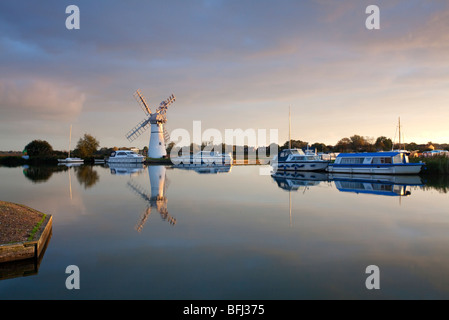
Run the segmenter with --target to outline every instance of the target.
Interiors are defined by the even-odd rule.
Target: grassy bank
[[[449,157],[442,155],[443,156],[423,157],[418,157],[410,158],[410,162],[412,162],[416,163],[421,161],[425,163],[425,169],[423,169],[422,173],[424,174],[437,175],[449,175]]]
[[[144,162],[146,164],[172,164],[171,159],[167,157],[168,158],[151,158],[147,157]]]

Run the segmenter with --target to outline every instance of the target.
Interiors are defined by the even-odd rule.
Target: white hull
[[[226,165],[233,165],[233,159],[231,155],[227,154],[223,154],[216,152],[212,152],[213,154],[211,156],[210,152],[202,151],[204,152],[198,152],[197,154],[178,157],[171,159],[172,163],[176,165],[204,165],[211,165],[215,166]]]
[[[108,163],[115,164],[138,164],[143,163],[144,159],[143,156],[142,158],[138,158],[128,159],[124,158],[120,159],[120,158],[114,159],[110,159],[106,162]]]
[[[109,164],[136,164],[143,163],[145,159],[143,155],[139,155],[131,151],[125,150],[119,150],[117,151],[112,153],[111,156],[105,161]]]
[[[77,158],[68,158],[64,159],[58,159],[58,162],[63,163],[83,163],[84,161],[83,159]]]
[[[310,161],[312,162],[281,162],[279,163],[275,162],[272,164],[274,172],[275,171],[279,170],[282,171],[323,171],[328,167],[329,163],[327,162],[323,162],[315,161],[317,162]]]

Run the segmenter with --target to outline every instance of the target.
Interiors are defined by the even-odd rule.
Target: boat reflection
[[[139,173],[145,169],[145,167],[143,163],[109,163],[105,166],[110,169],[110,173],[114,175],[131,175]]]
[[[164,221],[168,221],[170,225],[176,225],[176,219],[169,214],[167,208],[167,202],[166,191],[167,187],[166,168],[165,166],[147,166],[151,187],[149,192],[135,181],[131,179],[127,184],[131,190],[132,190],[139,196],[147,202],[147,206],[135,228],[140,232],[143,228],[152,211],[153,207],[157,210]]]
[[[339,174],[304,172],[281,172],[273,172],[272,177],[277,184],[279,188],[289,191],[295,191],[302,187],[316,186],[323,182],[333,182],[339,192],[347,192],[369,194],[385,196],[407,196],[411,195],[410,187],[422,187],[425,185],[421,177],[416,175],[389,175]]]
[[[407,196],[411,195],[411,191],[409,189],[413,186],[425,186],[420,176],[412,175],[402,175],[398,176],[390,175],[365,175],[329,174],[329,179],[334,182],[337,189],[342,192],[347,192],[378,195],[385,196]]]
[[[328,181],[328,174],[319,172],[281,171],[273,172],[272,177],[277,184],[279,188],[289,191],[297,191],[301,187],[305,188],[311,186],[315,186],[321,183],[321,182]]]
[[[173,168],[188,170],[192,170],[200,174],[210,174],[227,173],[231,172],[232,165],[219,165],[197,164],[178,164],[173,166]]]

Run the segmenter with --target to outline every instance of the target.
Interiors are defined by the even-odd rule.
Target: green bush
[[[425,163],[425,168],[422,173],[433,174],[449,174],[449,157],[448,157],[444,155],[439,155],[441,156],[423,157],[418,157],[410,158],[410,162],[417,162],[421,161]]]

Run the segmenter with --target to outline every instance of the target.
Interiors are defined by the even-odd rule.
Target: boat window
[[[342,164],[362,164],[364,159],[365,158],[342,158],[340,162]]]
[[[291,154],[299,154],[298,150],[294,149],[292,149],[290,150]]]
[[[390,157],[376,157],[373,159],[373,163],[376,164],[391,164],[392,162],[392,158]]]
[[[126,155],[126,153],[124,152],[118,152],[117,155]]]
[[[393,159],[393,163],[402,163],[402,154],[398,154],[394,156]]]

